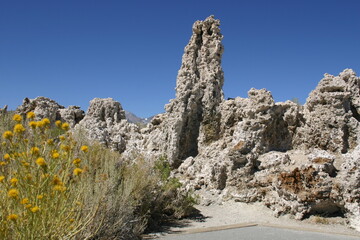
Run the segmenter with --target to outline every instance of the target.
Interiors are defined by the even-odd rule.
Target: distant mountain
[[[147,118],[141,118],[130,112],[125,110],[125,115],[128,122],[133,123],[137,123],[146,124],[150,122],[153,117],[154,116]]]

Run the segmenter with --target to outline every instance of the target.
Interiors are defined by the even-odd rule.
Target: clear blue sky
[[[360,0],[354,0],[257,0],[237,1],[217,0],[195,1],[185,0],[179,1],[161,0],[126,1],[118,0],[0,0],[0,108],[7,103],[12,110],[19,106],[25,97],[34,98],[38,96],[45,96],[54,99],[63,106],[76,105],[87,111],[90,100],[96,97],[111,97],[120,102],[124,108],[142,117],[150,116],[164,111],[163,107],[175,94],[176,76],[181,64],[183,50],[191,35],[191,28],[194,21],[204,19],[211,14],[221,20],[221,31],[224,37],[223,69],[225,73],[224,97],[247,97],[247,92],[251,87],[266,88],[271,91],[276,101],[284,101],[297,96],[303,104],[309,94],[326,72],[335,75],[347,68],[353,68],[359,75],[360,71]]]

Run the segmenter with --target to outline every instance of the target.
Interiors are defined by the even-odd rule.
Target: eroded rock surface
[[[345,69],[339,76],[333,76],[329,74],[325,74],[323,79],[319,83],[315,90],[311,92],[304,107],[303,115],[305,120],[303,125],[298,131],[296,137],[296,141],[298,145],[304,145],[305,148],[318,148],[335,152],[345,153],[354,148],[359,144],[358,140],[359,136],[359,114],[360,110],[359,103],[359,79],[353,71],[349,69]]]
[[[337,76],[326,74],[309,96],[305,105],[301,106],[290,101],[275,103],[270,92],[265,89],[250,89],[246,98],[223,99],[222,87],[224,82],[221,60],[223,49],[219,21],[210,16],[207,20],[194,22],[192,36],[185,49],[176,84],[176,98],[171,100],[165,107],[165,113],[154,116],[146,128],[140,129],[135,124],[127,123],[121,104],[111,99],[93,99],[84,118],[80,108],[74,107],[64,108],[53,101],[42,97],[33,100],[25,99],[18,112],[25,114],[29,111],[34,111],[39,118],[64,119],[77,129],[84,130],[89,138],[98,141],[130,158],[140,154],[147,159],[154,159],[165,155],[173,168],[173,174],[181,180],[184,188],[194,190],[200,197],[201,203],[206,205],[232,199],[243,202],[251,202],[260,201],[273,210],[275,215],[291,214],[300,219],[313,215],[345,215],[353,227],[360,230],[360,146],[360,79],[352,69],[346,69]]]
[[[224,80],[223,72],[221,66],[221,58],[223,51],[223,47],[221,43],[222,37],[219,27],[220,21],[211,16],[203,21],[198,21],[194,23],[192,36],[188,44],[185,48],[181,67],[178,73],[176,89],[176,98],[171,100],[166,106],[166,116],[162,122],[160,129],[151,141],[151,146],[155,151],[159,150],[166,153],[168,159],[172,166],[177,167],[188,157],[198,155],[199,151],[199,147],[202,143],[206,144],[219,138],[220,127],[219,129],[221,115],[219,110],[220,104],[223,100],[223,95],[222,88]]]
[[[75,129],[79,131],[84,131],[86,135],[89,139],[98,141],[108,147],[112,149],[120,152],[124,152],[126,148],[127,142],[133,137],[139,137],[136,135],[139,131],[138,127],[134,124],[128,123],[125,117],[125,113],[120,103],[110,98],[102,99],[96,98],[90,101],[90,105],[85,117],[76,125]]]
[[[85,115],[84,111],[79,108],[81,107],[75,106],[69,106],[68,108],[64,108],[64,106],[60,105],[53,100],[45,97],[38,97],[34,99],[25,98],[22,104],[16,110],[16,112],[24,116],[30,111],[35,113],[37,121],[47,117],[51,122],[59,120],[68,122],[72,127],[79,123]]]

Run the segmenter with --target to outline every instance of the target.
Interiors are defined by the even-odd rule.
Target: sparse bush
[[[180,190],[181,184],[177,179],[170,176],[170,166],[164,158],[155,163],[147,162],[139,155],[133,159],[123,160],[120,154],[107,149],[99,143],[89,141],[80,132],[70,133],[68,124],[58,121],[51,123],[47,118],[40,121],[33,121],[34,116],[31,112],[26,117],[9,113],[0,115],[0,127],[3,141],[0,147],[0,239],[137,239],[146,228],[158,226],[160,220],[183,217],[188,213],[196,201],[191,194]]]

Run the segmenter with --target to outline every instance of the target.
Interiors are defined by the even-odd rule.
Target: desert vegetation
[[[80,131],[75,132],[71,131],[68,123],[59,121],[53,122],[46,118],[37,121],[34,112],[28,112],[25,116],[12,113],[4,113],[0,115],[0,129],[2,136],[0,152],[0,239],[137,239],[147,229],[157,227],[164,221],[185,216],[191,211],[195,199],[189,192],[181,191],[181,184],[177,179],[170,176],[170,167],[165,157],[153,163],[147,161],[139,154],[130,159],[123,159],[119,153],[107,149],[98,143],[87,140]]]

